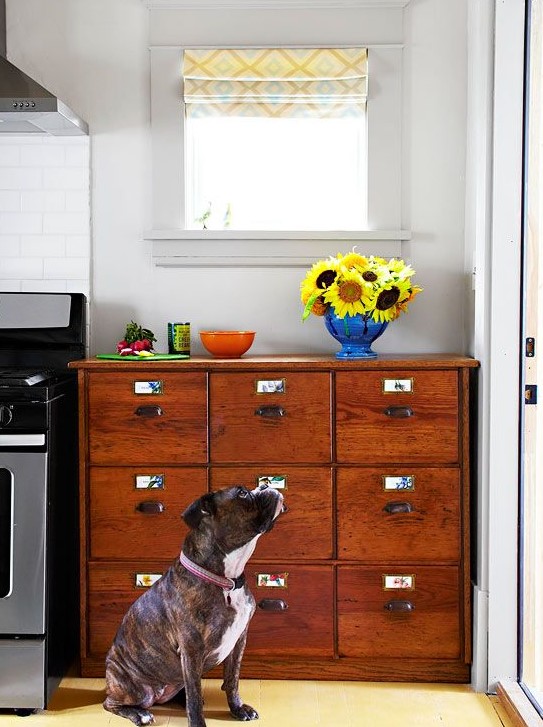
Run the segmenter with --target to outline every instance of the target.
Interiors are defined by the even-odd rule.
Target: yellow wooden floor
[[[468,686],[457,685],[396,684],[341,682],[244,680],[241,690],[242,699],[257,709],[261,716],[254,727],[411,727],[512,727],[496,698],[473,692]],[[97,679],[66,678],[54,696],[48,709],[24,718],[0,712],[0,727],[127,727],[133,723],[107,712],[102,708],[104,681]],[[224,727],[228,724],[240,724],[230,716],[219,680],[206,680],[204,688],[206,727]],[[186,727],[187,722],[184,710],[178,706],[165,705],[154,709],[156,727]]]

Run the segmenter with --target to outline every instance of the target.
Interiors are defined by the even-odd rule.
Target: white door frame
[[[467,322],[472,334],[472,353],[481,363],[479,386],[477,513],[477,582],[474,592],[474,654],[473,685],[480,691],[495,691],[497,681],[517,678],[517,556],[520,371],[519,366],[521,251],[524,37],[525,0],[469,0],[468,39],[470,54],[470,82],[468,86],[468,156],[467,175],[466,236],[467,250],[472,250],[475,270],[473,320]]]

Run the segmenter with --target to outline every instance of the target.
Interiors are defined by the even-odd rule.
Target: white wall
[[[93,243],[92,351],[110,351],[131,317],[156,331],[161,348],[165,347],[167,320],[191,320],[193,329],[193,352],[201,351],[195,332],[204,327],[240,327],[258,330],[253,353],[336,350],[318,318],[300,322],[299,284],[303,269],[171,269],[154,267],[150,258],[150,243],[141,239],[149,224],[149,190],[148,125],[149,110],[148,11],[140,0],[16,0],[8,0],[8,57],[62,98],[89,122],[92,140],[92,209]],[[405,12],[404,31],[405,42],[403,173],[404,226],[413,229],[413,240],[402,249],[417,270],[416,281],[425,288],[408,314],[391,325],[376,350],[401,352],[464,351],[463,314],[464,283],[464,196],[466,44],[466,0],[412,0]],[[249,43],[269,11],[253,11],[250,20],[237,24]],[[330,14],[314,14],[313,32],[324,44],[330,42]],[[364,42],[364,28],[353,25],[345,42]],[[329,250],[332,255],[347,248],[339,242]],[[374,246],[361,251],[380,254]],[[295,42],[292,31],[287,43]]]

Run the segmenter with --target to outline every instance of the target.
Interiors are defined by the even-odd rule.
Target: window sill
[[[198,230],[153,230],[145,233],[144,238],[153,242],[152,254],[155,265],[165,267],[308,267],[318,259],[341,252],[346,253],[355,246],[360,254],[373,254],[385,257],[401,257],[401,243],[411,238],[410,232],[404,230],[390,231],[272,231]]]

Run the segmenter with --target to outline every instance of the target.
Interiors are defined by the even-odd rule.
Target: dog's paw
[[[237,719],[241,721],[247,721],[254,720],[259,718],[259,716],[255,709],[249,705],[243,704],[238,707],[231,708],[231,714]]]
[[[142,710],[138,710],[139,721],[135,723],[142,726],[145,725],[149,725],[154,723],[154,717],[152,713],[146,710],[140,709]]]

